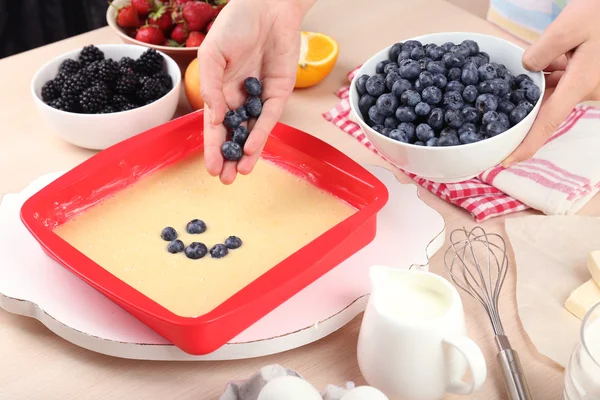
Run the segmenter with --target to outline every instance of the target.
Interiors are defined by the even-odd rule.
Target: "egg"
[[[362,387],[357,387],[353,389],[345,395],[343,396],[341,400],[389,400],[387,396],[386,396],[379,390],[369,386],[360,386]]]
[[[274,379],[266,384],[260,392],[258,396],[257,400],[322,400],[321,396],[314,386],[302,379],[294,376],[282,376]]]

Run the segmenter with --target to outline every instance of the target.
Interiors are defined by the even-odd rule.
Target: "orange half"
[[[322,33],[308,32],[301,32],[301,46],[295,88],[304,88],[316,85],[324,79],[332,70],[336,63],[339,52],[339,45],[334,39]]]

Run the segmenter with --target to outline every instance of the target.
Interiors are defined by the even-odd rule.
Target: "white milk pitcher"
[[[486,380],[487,372],[485,360],[481,350],[467,335],[462,304],[458,292],[446,279],[429,272],[413,271],[374,265],[370,271],[372,290],[363,319],[358,342],[358,363],[363,376],[369,385],[379,389],[393,400],[441,400],[447,392],[465,395],[471,394],[480,388]],[[470,383],[462,381],[468,367],[472,378]]]

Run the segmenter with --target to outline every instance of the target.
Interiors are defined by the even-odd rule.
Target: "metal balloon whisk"
[[[482,227],[476,227],[469,231],[465,228],[455,230],[450,233],[450,240],[451,244],[444,256],[444,263],[455,285],[470,295],[482,305],[488,315],[495,334],[495,341],[499,352],[498,356],[510,400],[528,400],[532,399],[517,351],[513,350],[503,328],[498,305],[501,291],[508,269],[508,260],[506,252],[506,243],[503,237],[497,234],[488,234]]]

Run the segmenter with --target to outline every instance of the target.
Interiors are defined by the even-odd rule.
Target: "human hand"
[[[251,172],[259,158],[268,137],[281,115],[285,104],[294,87],[300,48],[300,28],[302,19],[315,0],[233,0],[221,12],[200,48],[198,53],[200,73],[201,94],[205,102],[204,135],[204,154],[207,171],[213,176],[219,176],[224,185],[233,183],[238,173],[245,175]],[[226,139],[226,129],[222,123],[228,109],[234,110],[243,105],[246,97],[242,83],[248,77],[257,77],[263,84],[262,98],[263,102],[262,113],[251,128],[251,133],[244,147],[244,154],[238,163],[224,160],[220,149]]]
[[[566,6],[556,19],[543,33],[537,42],[527,49],[523,57],[523,64],[528,70],[550,72],[546,77],[546,92],[538,115],[529,133],[521,144],[503,163],[503,167],[508,167],[533,156],[546,142],[577,104],[582,101],[600,99],[600,26],[597,22],[600,18],[600,3],[596,0],[574,0]]]

